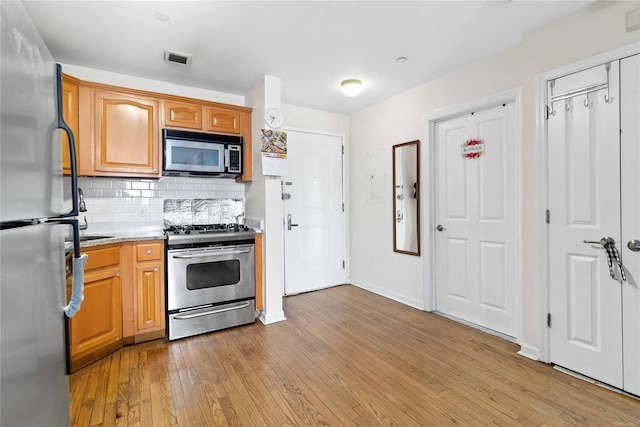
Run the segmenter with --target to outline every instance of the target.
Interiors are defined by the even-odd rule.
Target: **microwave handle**
[[[227,148],[225,148],[224,151],[224,160],[225,170],[228,170],[230,163],[230,150]]]

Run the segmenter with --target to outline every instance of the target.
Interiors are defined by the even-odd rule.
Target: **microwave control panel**
[[[228,165],[227,165],[229,173],[242,173],[242,146],[238,145],[229,145],[228,148]]]

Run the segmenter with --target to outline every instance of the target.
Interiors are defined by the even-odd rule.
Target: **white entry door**
[[[296,131],[287,131],[287,151],[289,174],[283,178],[283,194],[289,194],[290,198],[284,200],[285,266],[285,294],[289,295],[346,283],[345,256],[343,194],[343,152],[342,137]]]
[[[594,88],[590,93],[580,93],[555,101],[548,122],[549,224],[550,330],[550,358],[552,362],[611,385],[640,394],[640,332],[638,310],[640,303],[637,281],[640,277],[640,253],[627,248],[627,240],[640,239],[640,198],[638,164],[640,157],[638,122],[640,118],[639,93],[640,68],[637,57],[627,60],[611,62],[608,74],[606,64],[553,80],[553,92],[556,97],[587,88]],[[611,238],[625,265],[626,281],[621,281],[621,273],[614,260],[612,278],[605,248],[599,241]],[[621,72],[629,86],[621,89]]]
[[[517,335],[517,225],[517,155],[514,124],[514,102],[436,123],[436,230],[436,304],[439,311],[510,336]],[[484,142],[484,153],[476,158],[463,156],[463,145],[478,138]]]

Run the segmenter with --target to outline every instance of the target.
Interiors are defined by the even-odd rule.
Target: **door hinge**
[[[343,202],[342,204],[342,212],[346,211],[345,210],[345,206]]]
[[[547,325],[550,329],[551,325],[551,315],[549,312],[547,315]]]
[[[545,213],[545,220],[547,224],[550,224],[550,211],[548,208]]]
[[[342,155],[344,155],[345,151],[344,149],[344,145],[341,146],[342,151]]]
[[[342,268],[345,269],[345,266],[346,264],[344,259],[342,262]]]

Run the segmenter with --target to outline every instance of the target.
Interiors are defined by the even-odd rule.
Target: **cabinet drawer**
[[[88,254],[87,264],[86,262],[85,270],[95,269],[113,265],[119,265],[120,261],[120,248],[118,244],[117,246],[112,246],[102,247],[98,249],[85,250],[84,252]]]
[[[163,242],[152,242],[154,243],[136,244],[136,259],[138,262],[142,261],[157,260],[161,259],[163,248]]]

